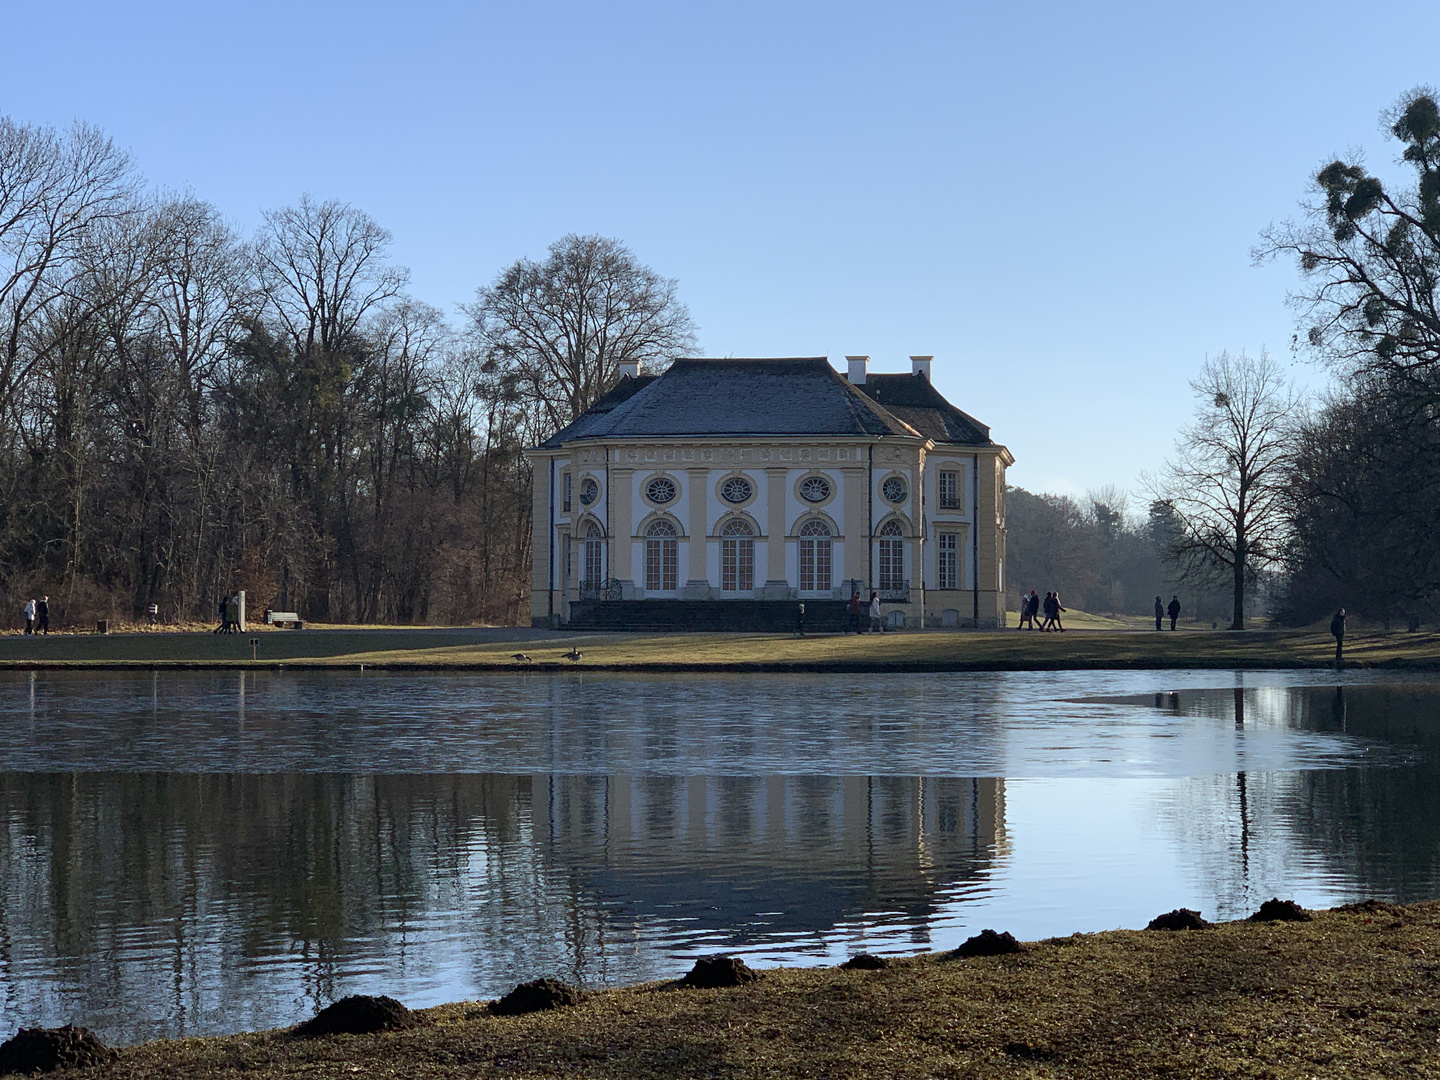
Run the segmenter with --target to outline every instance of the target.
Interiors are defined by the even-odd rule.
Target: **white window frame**
[[[906,585],[904,561],[904,547],[905,543],[902,530],[896,522],[892,521],[881,527],[878,544],[879,552],[878,564],[879,574],[878,588],[883,591],[892,591],[904,589]]]
[[[960,533],[952,531],[939,531],[937,535],[937,588],[941,590],[958,590],[960,586]]]
[[[670,522],[662,520],[653,523],[647,530],[645,544],[646,592],[675,592],[678,587],[678,532]]]
[[[754,535],[746,521],[730,521],[722,530],[721,541],[721,592],[754,592]]]
[[[603,537],[601,531],[592,523],[587,529],[584,545],[584,557],[585,563],[584,584],[593,589],[602,587],[604,582],[604,566]]]
[[[827,593],[833,590],[833,534],[824,521],[812,520],[800,528],[797,545],[798,551],[798,584],[800,592]]]
[[[937,507],[942,510],[959,510],[963,508],[963,484],[961,480],[962,474],[957,470],[946,469],[938,471],[937,494]],[[947,486],[951,489],[947,493]]]

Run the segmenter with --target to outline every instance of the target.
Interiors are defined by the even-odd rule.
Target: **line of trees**
[[[1131,511],[1129,494],[1112,486],[1094,490],[1081,498],[1049,493],[1035,493],[1013,486],[1008,489],[1006,505],[1006,577],[1015,594],[1007,599],[1013,609],[1021,593],[1059,591],[1065,606],[1100,614],[1151,615],[1156,595],[1180,595],[1186,618],[1215,619],[1228,609],[1229,599],[1224,582],[1212,574],[1191,573],[1187,576],[1171,554],[1181,529],[1171,508],[1152,501],[1141,515]]]
[[[636,355],[657,365],[695,347],[694,328],[672,282],[643,267],[618,241],[567,235],[541,260],[519,259],[461,309],[460,324],[407,293],[408,273],[389,258],[390,234],[359,208],[310,198],[265,214],[253,236],[241,236],[214,207],[189,194],[148,191],[125,153],[100,131],[82,124],[62,132],[0,119],[0,600],[16,613],[26,598],[49,593],[57,621],[138,616],[153,601],[167,619],[209,618],[220,595],[246,588],[252,609],[274,604],[318,621],[517,622],[528,604],[530,471],[521,451],[572,418],[605,389],[618,360]]]

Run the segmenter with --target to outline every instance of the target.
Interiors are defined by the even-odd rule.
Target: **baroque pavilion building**
[[[658,376],[642,374],[637,364],[621,365],[621,380],[574,422],[529,452],[534,465],[532,624],[581,628],[776,629],[793,627],[798,603],[806,602],[808,625],[818,629],[839,625],[853,590],[866,603],[878,592],[888,626],[1000,626],[1004,624],[1005,476],[1014,459],[981,423],[949,403],[930,383],[931,356],[912,356],[910,374],[870,373],[867,356],[847,357],[847,376],[836,373],[825,357],[762,359],[680,359]]]

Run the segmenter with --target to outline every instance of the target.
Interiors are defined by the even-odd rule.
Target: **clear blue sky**
[[[1440,80],[1440,4],[711,4],[319,4],[280,4],[6,4],[0,108],[21,121],[63,124],[82,117],[110,131],[155,185],[194,189],[248,233],[263,210],[309,193],[352,201],[392,230],[418,296],[450,311],[505,264],[573,231],[616,235],[659,272],[678,278],[709,355],[871,354],[874,370],[907,370],[909,353],[935,353],[937,385],[1015,452],[1014,483],[1070,493],[1110,481],[1125,486],[1169,453],[1172,426],[1192,410],[1187,383],[1208,353],[1265,347],[1289,361],[1291,267],[1252,268],[1249,252],[1263,226],[1290,215],[1315,167],[1351,147],[1387,169],[1394,155],[1377,117],[1405,88]]]

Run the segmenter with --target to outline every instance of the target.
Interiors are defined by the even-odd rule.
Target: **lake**
[[[115,1043],[290,1025],[347,992],[390,993],[412,1006],[494,996],[542,974],[594,987],[678,976],[700,955],[726,949],[757,965],[834,963],[857,951],[902,953],[949,948],[986,926],[1028,938],[1143,924],[1182,904],[1221,920],[1243,916],[1274,894],[1319,907],[1372,896],[1403,901],[1440,896],[1440,681],[1384,672],[1163,672],[625,677],[617,674],[157,673],[5,673],[0,688],[0,1037],[23,1024],[85,1023]]]

